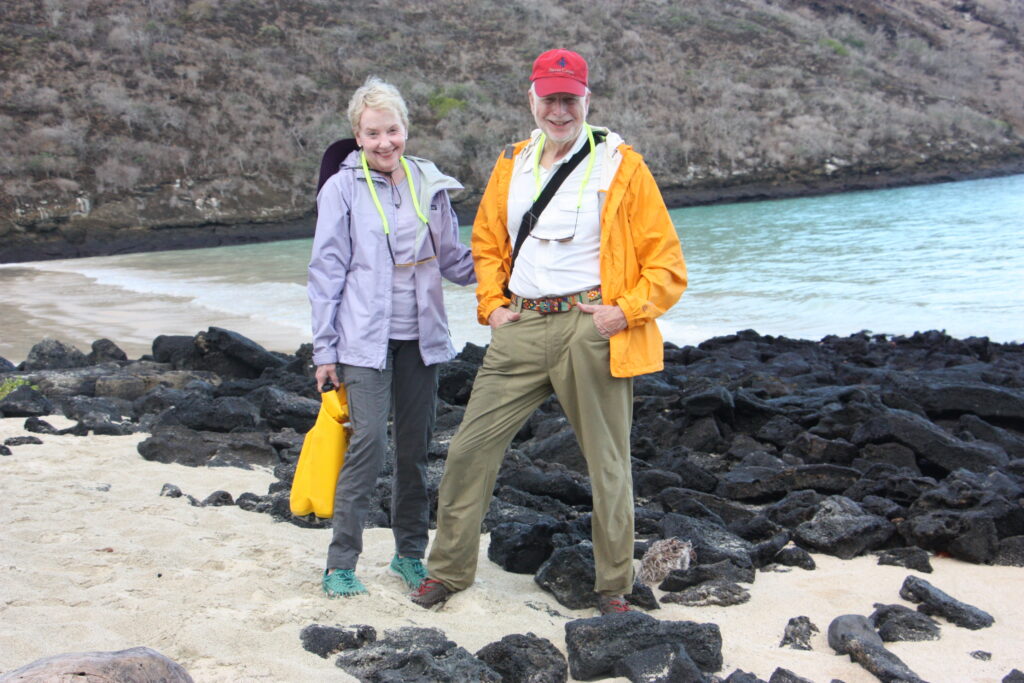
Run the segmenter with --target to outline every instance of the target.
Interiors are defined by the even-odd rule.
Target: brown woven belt
[[[590,303],[601,298],[601,290],[600,285],[580,292],[560,296],[535,299],[527,299],[511,293],[512,305],[521,310],[532,310],[543,315],[569,311],[579,303]]]

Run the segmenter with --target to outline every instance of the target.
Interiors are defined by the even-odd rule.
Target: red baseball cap
[[[534,61],[532,73],[530,79],[533,84],[537,95],[543,97],[556,93],[567,93],[578,96],[585,96],[587,89],[588,69],[586,61],[578,54],[572,51],[564,49],[554,49],[543,53]]]

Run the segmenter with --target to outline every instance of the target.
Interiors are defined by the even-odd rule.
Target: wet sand
[[[152,352],[152,342],[156,335],[193,335],[214,325],[241,333],[271,350],[293,354],[301,344],[309,341],[309,331],[245,315],[232,315],[198,306],[187,298],[132,292],[118,287],[100,284],[80,274],[15,266],[0,268],[0,316],[4,330],[0,334],[0,355],[16,364],[25,359],[32,346],[46,337],[54,337],[88,354],[94,340],[106,338],[114,342],[133,359]]]

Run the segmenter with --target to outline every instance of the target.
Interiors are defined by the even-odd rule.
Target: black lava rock
[[[750,593],[737,583],[725,580],[712,580],[680,591],[667,593],[661,598],[661,602],[680,604],[691,606],[731,606],[745,603],[750,600]]]
[[[128,359],[126,353],[113,342],[108,339],[101,339],[93,342],[91,346],[91,352],[85,357],[88,363],[94,365],[109,362],[126,362]]]
[[[573,678],[584,680],[613,675],[618,662],[640,651],[663,644],[682,645],[701,671],[711,673],[720,670],[722,665],[721,634],[717,625],[677,621],[659,621],[645,614],[633,611],[592,618],[571,621],[566,624],[566,642],[570,671]]]
[[[498,481],[500,485],[512,487],[528,493],[550,497],[570,505],[590,505],[592,499],[589,483],[584,483],[564,469],[555,466],[546,471],[534,466],[527,466],[500,473]]]
[[[1008,461],[1006,454],[1000,449],[988,448],[958,439],[923,417],[904,410],[892,410],[865,423],[853,435],[853,441],[858,447],[869,443],[897,442],[913,450],[919,459],[941,472],[948,473],[960,468],[965,468],[972,471],[983,471],[990,466],[1005,466]]]
[[[779,667],[774,670],[767,683],[814,683],[809,679],[799,676],[790,670]]]
[[[165,483],[162,487],[159,495],[172,498],[182,497],[183,493],[180,488],[176,485],[168,483]]]
[[[206,507],[232,506],[235,505],[235,501],[229,492],[221,490],[219,490],[212,493],[205,499],[201,502],[201,506]]]
[[[28,385],[22,385],[17,387],[0,401],[0,414],[6,417],[38,417],[52,414],[54,412],[53,405],[48,398],[37,390]]]
[[[83,367],[90,364],[85,355],[79,350],[56,339],[46,338],[32,347],[26,359],[19,367],[22,372],[75,368]]]
[[[40,434],[54,435],[59,433],[59,430],[58,430],[47,422],[37,417],[28,417],[24,424],[24,429],[30,432]]]
[[[857,640],[870,645],[876,645],[881,647],[883,642],[867,618],[860,615],[843,615],[833,619],[828,628],[827,634],[829,646],[839,654],[846,654],[849,641]]]
[[[1009,566],[1024,567],[1024,535],[1019,535],[1001,539],[995,560],[995,564]]]
[[[543,523],[528,525],[508,521],[491,528],[488,558],[507,571],[524,574],[534,574],[549,557],[554,550],[552,538],[555,533],[565,530],[563,524],[554,525]]]
[[[695,683],[707,681],[708,677],[703,673],[689,655],[683,645],[672,643],[663,643],[628,655],[614,664],[613,675],[627,679],[632,683],[660,683],[664,681],[683,681]]]
[[[435,628],[402,627],[393,631],[386,631],[384,637],[355,649],[343,651],[336,659],[336,665],[359,680],[374,683],[397,683],[401,681],[432,681],[438,683],[460,683],[471,680],[487,683],[499,683],[502,676],[467,651],[446,638],[443,632]]]
[[[885,681],[898,681],[902,683],[927,683],[919,677],[897,656],[881,646],[867,643],[855,638],[846,644],[846,654],[870,673],[880,680]]]
[[[724,679],[723,683],[767,683],[754,674],[744,671],[741,669],[735,669],[729,676]]]
[[[752,544],[731,532],[722,525],[708,520],[697,519],[674,513],[668,513],[663,518],[661,524],[662,538],[676,537],[692,543],[694,554],[698,562],[705,564],[728,560],[738,567],[752,567],[754,563],[751,558]]]
[[[284,359],[268,351],[255,342],[235,332],[216,327],[210,327],[207,331],[198,333],[194,338],[193,343],[199,357],[195,361],[195,369],[212,371],[223,377],[258,377],[266,370],[278,368],[285,364]]]
[[[224,397],[212,398],[200,395],[188,395],[184,399],[163,411],[157,418],[156,425],[161,426],[180,425],[192,430],[215,432],[226,432],[255,431],[259,425],[260,417],[257,407],[245,399],[236,397]]]
[[[565,683],[568,675],[568,665],[565,657],[549,640],[529,633],[507,635],[500,640],[486,645],[476,653],[476,657],[502,676],[503,683]]]
[[[876,629],[883,642],[937,640],[940,636],[940,628],[937,622],[921,612],[915,611],[901,605],[891,605],[875,604],[875,611],[870,615],[869,620]]]
[[[345,650],[355,649],[375,641],[377,637],[375,629],[371,626],[357,625],[342,627],[338,626],[334,627],[317,624],[312,624],[303,628],[299,635],[304,649],[326,659],[327,657]]]
[[[300,433],[306,433],[311,429],[315,422],[320,409],[320,401],[304,397],[295,393],[271,386],[267,386],[256,390],[247,397],[250,401],[258,406],[260,414],[273,429],[291,428]]]
[[[189,466],[211,465],[216,466],[233,466],[248,468],[255,464],[267,466],[277,464],[277,451],[270,445],[265,434],[199,432],[181,427],[164,427],[137,445],[138,452],[147,460],[166,463],[175,462]]]
[[[927,581],[918,577],[908,576],[905,580],[900,590],[900,597],[915,603],[919,603],[918,610],[924,614],[941,616],[952,623],[972,630],[976,630],[990,626],[994,623],[994,618],[986,612],[978,608],[956,600]]]
[[[773,562],[780,565],[797,567],[808,571],[816,569],[816,564],[813,558],[806,550],[794,545],[790,545],[782,549],[772,558]]]
[[[10,447],[12,446],[35,445],[39,445],[43,444],[43,441],[37,437],[33,436],[20,436],[16,437],[10,437],[4,440],[3,445]]]
[[[908,547],[906,548],[895,548],[879,551],[878,556],[878,564],[883,565],[900,566],[904,567],[925,573],[932,573],[933,569],[931,565],[928,552],[920,548],[914,547]]]
[[[722,560],[716,563],[694,565],[684,570],[678,569],[671,571],[658,587],[663,591],[679,591],[708,581],[720,581],[753,583],[755,579],[755,571],[752,566],[739,567],[727,560]]]
[[[444,401],[453,405],[465,406],[468,402],[477,370],[480,365],[458,360],[455,360],[442,364],[439,371],[439,377],[438,396]]]
[[[866,514],[858,504],[851,500],[842,496],[833,496],[819,503],[819,509],[810,520],[799,525],[794,531],[794,539],[804,547],[834,555],[844,559],[849,559],[870,550],[881,547],[895,532],[895,526],[886,519],[875,515]]]
[[[537,571],[534,580],[540,587],[549,592],[563,605],[571,609],[582,609],[595,606],[597,597],[593,590],[596,572],[592,545],[587,541],[575,545],[556,549]]]

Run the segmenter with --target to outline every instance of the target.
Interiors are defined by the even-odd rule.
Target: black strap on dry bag
[[[530,208],[524,215],[516,239],[512,254],[509,272],[509,281],[511,281],[511,273],[519,253],[527,237],[532,231],[536,224],[539,217],[563,182],[582,160],[588,156],[590,149],[589,144],[585,144],[551,176],[541,193]],[[605,131],[593,131],[595,145],[604,141],[606,135]],[[536,153],[542,153],[541,149]]]

